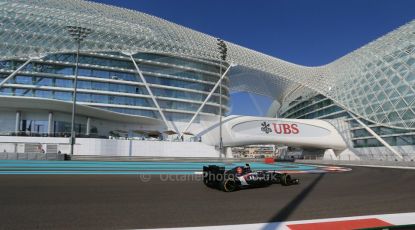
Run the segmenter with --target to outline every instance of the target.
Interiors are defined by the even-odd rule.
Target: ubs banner
[[[295,137],[321,137],[329,135],[330,131],[327,129],[319,126],[297,122],[293,122],[273,120],[258,120],[254,121],[249,121],[234,125],[232,128],[232,130],[235,136],[266,136],[270,137],[274,136]]]

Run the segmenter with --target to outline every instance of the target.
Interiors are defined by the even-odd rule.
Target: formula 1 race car
[[[299,184],[299,179],[294,179],[289,175],[285,173],[280,173],[277,171],[269,171],[265,170],[257,171],[251,171],[249,164],[244,165],[246,166],[241,166],[235,167],[229,170],[225,170],[225,167],[221,167],[216,165],[203,166],[203,181],[206,186],[222,190],[226,192],[230,192],[235,191],[239,189],[253,187],[263,187],[268,186],[272,184],[279,184],[287,186],[290,185]]]

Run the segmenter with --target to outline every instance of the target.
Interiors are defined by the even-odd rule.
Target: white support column
[[[394,154],[395,154],[398,159],[403,160],[403,156],[398,152],[394,149],[385,141],[369,127],[357,118],[353,113],[349,112],[348,112],[352,117],[353,118],[362,126],[371,134],[380,142],[388,149]]]
[[[52,135],[53,133],[53,113],[51,112],[49,112],[48,117],[48,135]]]
[[[0,88],[2,88],[5,83],[12,78],[22,69],[34,59],[35,58],[31,58],[27,60],[27,61],[14,71],[7,77],[1,82],[0,83]]]
[[[133,57],[132,54],[128,54],[130,57],[140,77],[152,100],[161,116],[163,121],[168,130],[170,126],[169,125],[166,118],[165,118],[164,114],[161,109],[156,99],[143,75]],[[177,133],[179,132],[176,127],[173,127]]]
[[[15,127],[15,133],[17,134],[20,130],[21,113],[20,111],[16,111]]]
[[[91,122],[91,118],[89,117],[87,117],[86,128],[86,134],[87,136],[90,135]]]
[[[233,158],[232,148],[230,147],[225,147],[225,158]]]
[[[195,113],[191,120],[189,122],[186,126],[184,130],[181,133],[179,138],[181,138],[188,129],[192,123],[193,123],[197,116],[203,108],[207,102],[213,94],[217,88],[220,84],[221,82],[229,71],[231,67],[233,67],[236,65],[231,64],[222,75],[215,85],[211,91],[205,99],[204,101]]]
[[[323,160],[338,160],[338,159],[333,150],[334,149],[327,149],[324,151]]]

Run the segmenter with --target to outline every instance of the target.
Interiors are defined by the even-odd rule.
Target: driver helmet
[[[243,172],[242,168],[241,167],[237,167],[236,171],[238,174],[242,174]]]
[[[246,172],[249,173],[251,172],[251,169],[249,164],[247,163],[245,166]]]

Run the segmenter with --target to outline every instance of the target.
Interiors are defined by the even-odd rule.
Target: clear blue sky
[[[248,0],[108,0],[96,0],[94,1],[141,11],[216,37],[295,63],[310,66],[326,64],[356,49],[406,23],[415,19],[415,0]],[[232,94],[232,114],[257,115],[262,115],[268,108],[270,101],[265,98],[256,96],[252,97],[244,93]]]

